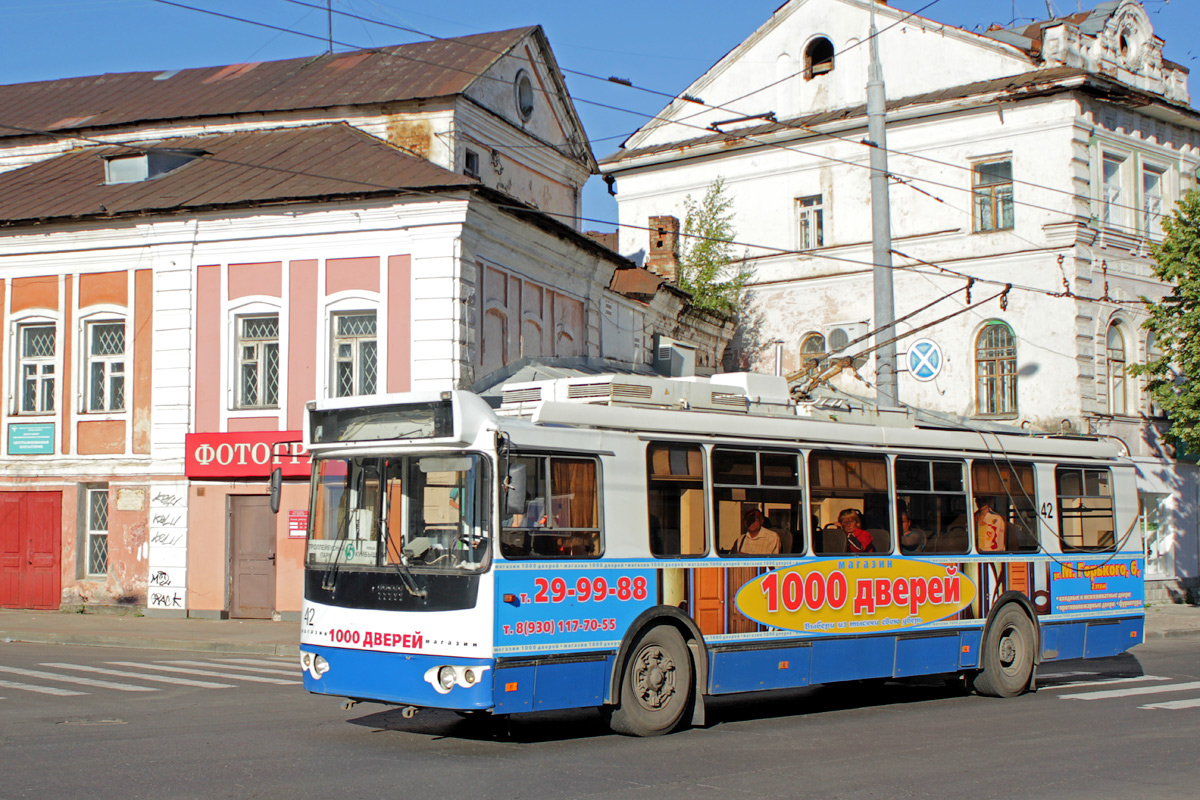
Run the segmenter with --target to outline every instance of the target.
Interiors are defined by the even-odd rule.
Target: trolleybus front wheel
[[[619,705],[612,710],[610,724],[616,733],[645,737],[666,734],[676,729],[684,719],[693,698],[693,672],[689,652],[683,637],[675,627],[660,625],[643,632],[632,646],[621,677]]]
[[[975,676],[974,687],[980,694],[997,697],[1014,697],[1024,692],[1029,686],[1033,670],[1036,641],[1035,629],[1029,618],[1017,604],[1009,604],[1000,610],[992,621],[986,633],[982,653],[982,670]]]

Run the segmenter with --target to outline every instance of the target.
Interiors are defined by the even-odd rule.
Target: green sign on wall
[[[10,456],[15,455],[54,454],[55,423],[30,423],[16,424],[9,424],[8,431],[8,443],[7,452]]]

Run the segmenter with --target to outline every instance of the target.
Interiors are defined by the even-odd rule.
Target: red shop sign
[[[302,431],[251,432],[186,434],[185,439],[185,474],[189,478],[268,478],[276,467],[281,468],[284,477],[309,477],[311,470],[311,458],[302,444]]]

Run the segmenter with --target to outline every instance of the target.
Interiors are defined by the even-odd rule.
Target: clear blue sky
[[[174,7],[152,0],[0,0],[0,84],[104,73],[208,66],[298,57],[326,50],[327,13],[282,0],[177,0],[184,4],[309,34],[310,38]],[[591,4],[559,0],[524,0],[514,3],[479,0],[458,0],[443,4],[402,0],[333,0],[334,10],[420,30],[437,37],[542,24],[562,67],[596,75],[625,77],[637,85],[676,94],[769,18],[783,0],[660,0],[652,4],[620,0]],[[569,74],[567,80],[598,158],[614,151],[627,135],[665,104],[663,97]],[[922,16],[971,29],[1047,16],[1047,0],[935,0],[893,0],[892,6],[912,12],[929,5]],[[1192,69],[1200,63],[1200,0],[1143,0],[1169,59]],[[417,35],[334,15],[335,50],[419,41]],[[584,215],[614,222],[617,209],[596,178],[585,191]],[[1050,0],[1060,15],[1095,6],[1098,0]],[[634,113],[602,109],[593,102],[619,107]],[[585,228],[612,229],[612,224],[586,223]],[[323,6],[325,0],[303,0]]]

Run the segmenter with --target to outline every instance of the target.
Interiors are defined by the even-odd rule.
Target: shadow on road
[[[707,729],[724,724],[796,716],[818,717],[823,714],[936,701],[985,702],[985,698],[968,698],[969,691],[963,679],[952,676],[929,676],[911,679],[852,681],[795,689],[707,697],[706,704]],[[533,744],[610,736],[606,713],[599,709],[540,712],[502,717],[479,712],[464,716],[449,711],[429,709],[419,711],[412,719],[404,718],[399,708],[388,708],[347,721],[375,730],[439,738]],[[1110,658],[1055,662],[1039,668],[1038,686],[1050,687],[1091,680],[1106,680],[1140,676],[1145,673],[1136,656],[1128,653]]]

